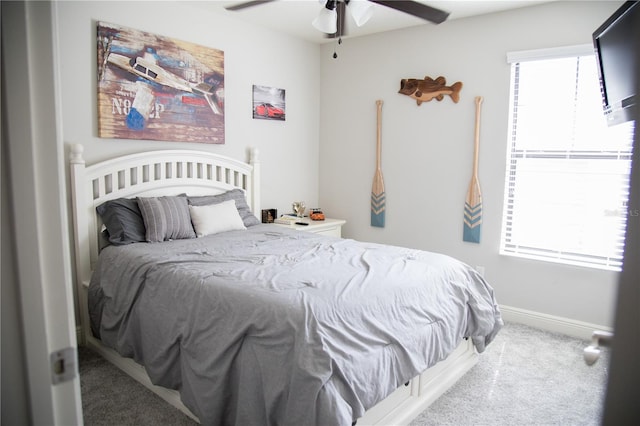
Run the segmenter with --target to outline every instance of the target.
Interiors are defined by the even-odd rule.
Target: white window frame
[[[619,208],[620,230],[620,242],[617,251],[605,256],[601,255],[593,255],[583,252],[525,244],[526,241],[518,240],[517,232],[512,232],[515,228],[513,219],[515,215],[515,197],[511,197],[510,191],[514,190],[517,179],[515,173],[517,169],[517,161],[526,158],[540,158],[545,155],[544,151],[529,153],[520,149],[516,149],[516,142],[514,118],[516,110],[515,99],[515,77],[516,64],[528,61],[534,61],[594,55],[593,45],[584,45],[513,52],[507,53],[507,62],[511,64],[512,70],[510,85],[509,138],[507,149],[507,161],[501,238],[500,243],[500,254],[505,255],[594,268],[617,271],[621,270],[624,245],[624,232],[626,225],[627,215],[633,213]],[[589,151],[582,151],[566,150],[567,159],[577,156],[584,155],[590,158],[616,159],[615,155],[608,153],[601,154]],[[631,149],[627,152],[619,153],[618,159],[628,161],[630,171]],[[627,198],[624,203],[628,202],[628,182],[627,185]],[[550,94],[550,101],[554,95]],[[603,122],[605,121],[603,112]]]

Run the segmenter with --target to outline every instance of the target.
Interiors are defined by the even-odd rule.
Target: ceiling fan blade
[[[267,3],[271,2],[276,0],[254,0],[252,1],[248,1],[240,3],[234,5],[226,6],[225,9],[231,11],[235,11]]]
[[[417,1],[390,0],[368,0],[371,2],[375,3],[400,11],[417,17],[437,24],[444,22],[449,17],[449,12],[437,9]]]
[[[346,18],[345,20],[346,12],[346,4],[341,1],[336,3],[337,21],[337,29],[336,33],[330,34],[325,34],[325,38],[339,38],[346,35]]]

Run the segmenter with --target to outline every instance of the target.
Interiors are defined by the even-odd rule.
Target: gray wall
[[[591,43],[591,34],[622,2],[552,2],[507,12],[449,21],[437,26],[428,25],[345,41],[339,48],[339,59],[332,59],[334,44],[323,45],[321,57],[320,203],[329,215],[347,219],[343,236],[440,252],[459,258],[473,266],[483,266],[501,304],[542,314],[582,322],[612,326],[618,273],[507,257],[498,255],[506,162],[510,68],[506,61],[506,52]],[[477,94],[484,97],[480,142],[479,176],[483,195],[483,223],[481,244],[462,242],[462,217],[464,200],[471,174],[475,109],[474,98]],[[455,104],[447,97],[442,102],[433,101],[417,106],[415,101],[397,93],[401,78],[420,78],[445,76],[449,84],[459,80],[464,83],[459,104]],[[375,99],[384,100],[382,130],[382,165],[387,197],[386,228],[370,227],[369,203],[375,161],[376,119]],[[553,102],[553,93],[549,93],[549,102]]]
[[[604,326],[612,326],[617,273],[498,256],[506,154],[509,83],[508,51],[533,49],[589,43],[591,34],[622,2],[555,2],[553,3],[447,22],[438,26],[428,24],[383,34],[346,40],[339,48],[339,59],[332,59],[334,43],[319,46],[222,16],[208,14],[196,6],[165,2],[155,3],[153,14],[147,14],[148,2],[59,2],[60,54],[64,143],[83,143],[89,164],[116,154],[162,148],[185,147],[210,150],[238,158],[246,158],[246,147],[257,146],[261,151],[263,175],[262,207],[288,211],[292,200],[305,200],[308,206],[321,206],[327,215],[347,219],[344,236],[447,253],[474,266],[482,265],[502,305]],[[164,142],[101,139],[97,137],[95,28],[98,20],[109,22],[225,50],[226,145],[221,146]],[[484,95],[480,157],[480,178],[483,194],[484,220],[481,245],[461,242],[462,208],[470,174],[473,140],[474,102],[474,95]],[[369,199],[375,159],[375,99],[383,99],[383,167],[387,196],[387,226],[383,229],[369,227]],[[450,82],[464,82],[460,104],[433,101],[417,107],[414,101],[397,93],[400,79],[419,77],[444,75]],[[251,88],[253,83],[287,89],[287,122],[271,122],[251,119]]]
[[[248,161],[247,148],[252,146],[260,149],[263,176],[262,207],[290,211],[292,201],[301,199],[313,204],[318,200],[318,164],[320,76],[319,46],[271,31],[255,27],[225,16],[213,15],[198,2],[152,2],[69,1],[58,3],[60,62],[62,85],[62,104],[65,144],[81,143],[85,145],[85,158],[89,164],[112,156],[155,149],[203,149]],[[222,50],[225,55],[225,123],[226,143],[222,145],[187,143],[102,139],[97,137],[97,86],[96,25],[98,20]],[[252,115],[252,88],[254,84],[286,89],[286,121],[253,120]]]

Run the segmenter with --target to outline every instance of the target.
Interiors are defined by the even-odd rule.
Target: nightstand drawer
[[[327,218],[322,221],[313,221],[306,217],[304,218],[300,218],[296,221],[309,224],[307,225],[295,225],[297,224],[290,225],[274,224],[277,226],[282,226],[298,230],[310,232],[333,237],[341,237],[341,228],[347,222],[344,220]]]
[[[318,234],[335,237],[341,238],[341,226],[336,226],[329,229],[319,230],[309,230],[309,232],[312,232]]]

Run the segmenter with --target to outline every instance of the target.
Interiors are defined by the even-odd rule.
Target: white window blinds
[[[567,48],[513,53],[508,55],[511,66],[510,134],[508,143],[507,170],[501,241],[501,254],[614,270],[621,270],[627,216],[640,213],[628,210],[629,178],[634,127],[633,121],[608,128],[604,117],[595,57],[592,50],[580,45],[577,49]]]

